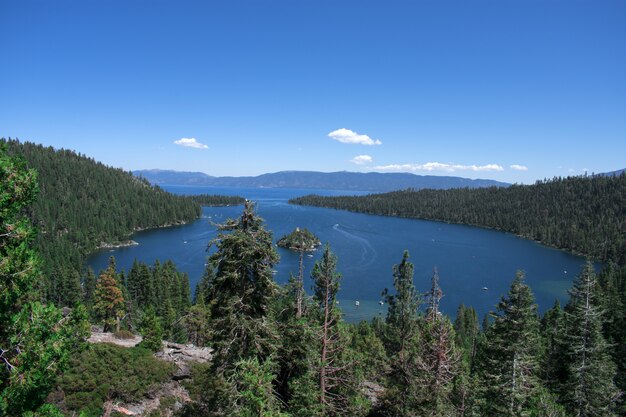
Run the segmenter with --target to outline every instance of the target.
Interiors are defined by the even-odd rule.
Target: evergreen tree
[[[111,331],[112,329],[119,330],[119,321],[123,314],[124,301],[123,294],[117,279],[115,260],[112,256],[109,261],[109,265],[107,269],[101,272],[97,281],[94,296],[94,304],[93,308],[98,317],[104,322],[104,331]]]
[[[387,289],[382,293],[388,304],[384,341],[388,357],[391,358],[389,380],[387,389],[380,405],[381,411],[384,415],[402,417],[416,416],[420,393],[420,382],[417,377],[418,367],[418,351],[420,318],[418,314],[420,299],[413,282],[413,274],[414,266],[409,260],[409,252],[405,251],[401,262],[393,267],[393,274],[395,294],[391,295]]]
[[[154,352],[160,351],[162,349],[163,331],[160,319],[157,316],[153,307],[148,307],[144,315],[142,323],[142,333],[143,339],[139,345]]]
[[[270,302],[278,293],[278,289],[273,279],[272,268],[278,261],[278,256],[273,246],[271,233],[264,229],[262,219],[255,214],[253,202],[246,201],[242,216],[236,221],[231,220],[220,226],[221,232],[213,242],[218,250],[211,256],[208,268],[215,268],[215,277],[210,283],[207,290],[212,332],[212,345],[215,350],[214,362],[217,368],[223,369],[236,363],[242,359],[256,357],[263,361],[275,351],[276,333],[268,317]]]
[[[87,270],[87,273],[83,281],[82,287],[83,301],[85,305],[89,308],[93,305],[95,289],[97,280],[93,269],[89,267]]]
[[[563,360],[567,353],[567,347],[565,337],[565,319],[564,312],[558,300],[557,300],[552,309],[546,311],[541,321],[541,326],[540,331],[543,344],[543,350],[541,359],[540,376],[547,389],[555,395],[560,396],[564,395],[563,386],[567,373],[567,368],[566,361]]]
[[[318,401],[322,416],[351,416],[356,414],[354,401],[358,401],[358,382],[352,372],[354,364],[347,350],[350,340],[341,320],[341,316],[336,304],[336,299],[339,288],[340,274],[336,272],[337,258],[330,250],[330,246],[326,245],[321,259],[315,263],[312,273],[312,277],[314,281],[314,300],[318,307],[319,321],[319,354],[317,363]]]
[[[209,325],[210,320],[209,311],[206,305],[203,297],[199,297],[197,301],[189,310],[187,315],[181,321],[187,335],[188,341],[196,346],[201,347],[207,346],[208,342],[211,337],[211,333]]]
[[[480,327],[476,311],[473,307],[467,307],[461,304],[457,310],[456,318],[454,324],[454,328],[456,336],[456,344],[461,347],[465,361],[470,369],[476,354],[478,340],[480,333]]]
[[[597,299],[597,279],[592,262],[587,262],[582,271],[575,281],[570,292],[570,300],[565,310],[566,330],[566,338],[568,347],[567,364],[568,370],[565,399],[568,410],[577,417],[583,417],[611,415],[619,394],[614,382],[616,368],[610,357],[607,344],[602,334],[602,328],[603,312]]]
[[[32,247],[34,232],[30,222],[25,214],[37,195],[37,176],[35,172],[27,169],[21,160],[7,157],[5,146],[0,143],[0,416],[38,415],[31,413],[39,408],[52,388],[56,376],[64,370],[71,355],[81,349],[88,332],[85,310],[79,306],[68,317],[63,317],[60,311],[52,306],[44,306],[38,302],[39,295],[36,291],[36,282],[41,280],[37,256]],[[39,411],[39,415],[58,415],[52,406],[43,406]]]
[[[491,313],[495,323],[487,329],[485,344],[482,349],[478,371],[481,378],[482,402],[482,413],[486,415],[501,415],[518,416],[531,415],[532,409],[531,401],[536,394],[538,388],[537,373],[539,349],[539,324],[536,305],[531,290],[524,282],[524,274],[519,270],[507,296],[502,298],[497,307],[496,313]]]
[[[427,416],[450,416],[456,413],[452,400],[453,381],[459,373],[461,355],[455,343],[455,334],[449,319],[441,314],[439,307],[440,300],[443,294],[439,285],[439,277],[436,269],[433,275],[427,313],[424,321],[419,356],[417,381],[420,385],[421,396],[418,415]]]

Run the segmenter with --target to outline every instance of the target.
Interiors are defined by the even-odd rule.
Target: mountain
[[[506,187],[511,184],[485,179],[470,179],[458,177],[444,176],[417,175],[408,173],[360,173],[343,171],[328,173],[309,171],[284,171],[256,176],[232,177],[215,177],[199,172],[182,172],[166,170],[140,170],[132,172],[137,176],[144,178],[153,184],[186,185],[197,185],[221,187],[264,188],[292,188],[350,190],[381,192],[411,188],[420,189],[480,188],[493,186]]]
[[[597,175],[604,176],[619,176],[626,172],[626,168],[625,168],[623,169],[622,169],[610,172],[597,174]]]

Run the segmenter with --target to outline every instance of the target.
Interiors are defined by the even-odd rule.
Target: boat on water
[[[360,303],[357,299],[357,301],[355,301],[355,305],[357,308],[360,304]]]
[[[382,305],[380,306],[384,305],[384,303],[381,299],[381,301],[379,301],[379,305]]]
[[[483,292],[484,291],[487,291],[489,289],[486,287],[482,287]]]

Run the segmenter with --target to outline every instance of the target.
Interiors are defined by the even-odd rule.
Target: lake
[[[517,270],[524,270],[541,311],[549,309],[557,298],[563,303],[567,301],[567,290],[585,262],[583,258],[506,233],[473,227],[436,222],[360,214],[339,210],[289,205],[287,199],[312,193],[325,195],[366,194],[351,192],[292,189],[255,189],[182,186],[162,186],[166,190],[178,194],[211,194],[240,195],[257,203],[257,213],[266,220],[266,229],[273,231],[275,241],[297,227],[309,229],[325,243],[329,243],[333,252],[338,256],[338,270],[342,275],[339,298],[346,320],[353,322],[386,314],[386,306],[379,305],[382,289],[393,287],[392,266],[401,261],[404,249],[408,249],[415,267],[414,282],[419,291],[425,292],[429,290],[433,269],[437,267],[444,296],[440,308],[452,317],[461,303],[475,307],[480,318],[495,307],[501,296],[507,292]],[[201,218],[189,224],[140,232],[131,237],[140,245],[97,252],[88,258],[88,263],[96,272],[105,268],[111,255],[115,256],[118,268],[129,270],[135,258],[151,265],[156,260],[171,259],[181,271],[189,274],[192,291],[205,270],[207,243],[217,235],[215,224],[241,215],[243,206],[230,207],[203,207]],[[299,254],[277,247],[281,261],[275,266],[277,283],[285,283],[291,273],[298,274]],[[311,292],[310,272],[314,263],[322,255],[320,250],[304,258],[306,291]]]

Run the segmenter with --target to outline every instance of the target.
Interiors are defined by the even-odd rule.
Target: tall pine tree
[[[602,322],[604,313],[601,309],[597,293],[597,279],[592,262],[587,262],[582,271],[575,281],[570,292],[570,300],[565,309],[568,375],[567,373],[565,399],[568,410],[577,417],[606,416],[611,415],[619,394],[614,382],[616,368],[610,357],[607,344],[602,334]]]

